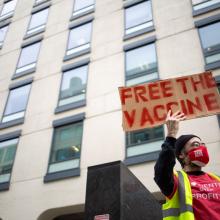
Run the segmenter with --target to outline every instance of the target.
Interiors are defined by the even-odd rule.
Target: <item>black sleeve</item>
[[[154,179],[157,184],[161,190],[162,193],[166,196],[170,196],[172,193],[174,188],[174,184],[173,169],[175,165],[175,155],[174,148],[176,140],[175,138],[171,137],[166,137],[166,139],[162,145],[162,150],[159,155],[159,157],[155,165],[154,170],[155,171],[154,176],[155,174]]]

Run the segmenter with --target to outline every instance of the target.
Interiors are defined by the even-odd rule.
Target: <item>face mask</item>
[[[201,145],[197,148],[193,149],[190,151],[188,153],[189,158],[193,164],[196,164],[198,166],[203,167],[208,164],[209,160],[209,157],[208,152],[206,147]]]

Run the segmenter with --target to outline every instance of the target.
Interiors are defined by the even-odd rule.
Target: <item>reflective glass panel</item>
[[[34,63],[37,61],[38,54],[40,49],[40,46],[41,42],[39,42],[34,44],[33,44],[29,46],[22,48],[21,54],[19,60],[18,65],[17,67],[19,68],[25,66],[29,64]]]
[[[157,67],[157,62],[156,55],[155,44],[151,44],[130,50],[126,52],[126,75],[128,76],[146,71]]]
[[[27,108],[26,107],[30,90],[31,84],[14,89],[10,91],[8,100],[5,111],[4,115],[8,115],[23,111]]]

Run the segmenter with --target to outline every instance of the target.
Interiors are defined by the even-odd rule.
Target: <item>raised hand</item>
[[[180,112],[181,111],[178,111],[173,114],[172,115],[171,110],[169,110],[167,114],[166,123],[166,127],[167,125],[168,132],[167,136],[176,138],[177,132],[178,134],[179,126],[179,122],[185,120],[186,118],[185,114]]]

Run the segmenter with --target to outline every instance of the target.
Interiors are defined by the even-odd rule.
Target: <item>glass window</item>
[[[49,8],[45,9],[36,13],[34,13],[31,17],[30,23],[28,29],[27,34],[31,34],[40,30],[44,29],[46,24],[49,10]]]
[[[77,52],[86,49],[90,48],[91,32],[91,23],[87,23],[87,24],[82,25],[72,29],[70,32],[69,37],[67,52],[67,55],[69,55]]]
[[[68,71],[64,72],[62,82],[60,94],[59,103],[58,105],[60,106],[68,104],[82,100],[84,100],[86,95],[86,89],[87,77],[88,67],[87,65]]]
[[[145,129],[126,133],[126,139],[127,153],[127,157],[136,156],[141,154],[145,154],[156,151],[160,150],[162,142],[163,142],[164,134],[163,126],[161,126],[151,129]]]
[[[0,30],[0,47],[1,47],[4,41],[6,35],[7,29],[8,31],[8,26],[4,26],[6,27],[1,27]]]
[[[205,59],[207,64],[215,62],[220,60],[220,22],[218,22],[206,26],[204,27],[199,28],[199,32],[202,45],[204,51]]]
[[[94,8],[94,0],[75,0],[74,6],[74,10],[73,15],[81,14],[81,13],[85,12]]]
[[[16,149],[18,141],[18,138],[17,138],[9,140],[0,142],[0,183],[9,182],[12,170],[13,163],[15,156]]]
[[[192,0],[193,5],[193,9],[194,11],[198,10],[214,5],[218,3],[220,3],[220,0]]]
[[[39,42],[31,45],[27,46],[23,48],[22,48],[20,56],[17,67],[16,71],[16,75],[17,74],[24,71],[28,70],[35,67],[36,66],[37,58],[39,53],[40,47],[41,42]]]
[[[140,47],[127,51],[125,55],[126,57],[126,85],[132,85],[140,83],[142,83],[153,80],[157,78],[158,78],[157,70],[157,62],[155,44],[151,44]]]
[[[13,120],[24,117],[24,115],[27,104],[29,94],[31,85],[29,84],[24,86],[10,90],[10,91],[7,103],[2,121],[3,122],[5,122]]]
[[[82,138],[83,124],[82,122],[78,122],[70,125],[67,125],[55,128],[54,133],[53,143],[51,152],[49,169],[49,173],[50,173],[71,169],[80,167],[79,166],[79,162],[81,147]]]
[[[125,55],[126,59],[126,85],[129,86],[136,85],[142,83],[144,83],[158,79],[157,66],[156,49],[154,43],[146,45],[126,51]],[[164,137],[164,131],[163,126],[159,126],[151,129],[144,129],[131,132],[126,132],[126,157],[136,156],[151,153],[159,150],[163,141]]]
[[[8,17],[12,15],[14,11],[16,6],[17,0],[12,0],[6,3],[4,3],[3,8],[1,12],[0,19],[2,19]]]
[[[126,29],[125,34],[129,34],[140,30],[151,26],[153,25],[152,18],[151,5],[151,1],[146,1],[141,3],[140,3],[125,9],[125,23]]]

